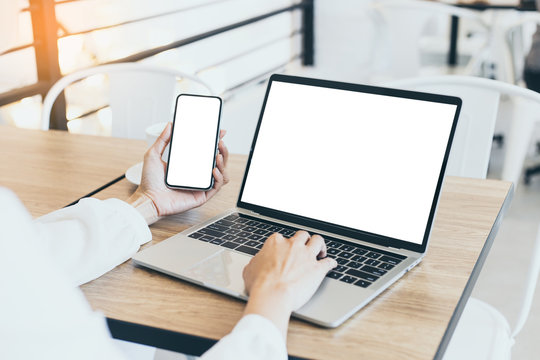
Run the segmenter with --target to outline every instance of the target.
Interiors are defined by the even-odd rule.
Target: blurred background
[[[154,0],[0,0],[0,125],[34,129],[57,129],[93,135],[144,138],[144,133],[115,129],[117,118],[140,118],[140,127],[172,119],[172,101],[160,106],[159,98],[170,99],[180,91],[214,93],[224,99],[222,127],[228,130],[227,143],[232,153],[248,154],[260,110],[267,79],[273,72],[358,83],[388,85],[399,79],[415,79],[446,75],[491,79],[525,90],[524,72],[539,20],[534,1],[502,0],[487,1],[369,0]],[[473,295],[495,306],[513,326],[521,309],[531,248],[536,237],[540,215],[540,181],[534,175],[540,163],[540,137],[533,114],[529,111],[531,125],[517,142],[524,145],[524,161],[517,164],[516,193]],[[513,136],[512,123],[520,114],[512,95],[502,94],[492,108],[484,108],[496,115],[487,177],[504,178],[505,160],[508,166],[508,137]],[[536,295],[528,320],[513,349],[514,359],[536,359],[540,351],[536,336],[540,331],[540,298]],[[119,94],[145,106],[125,112],[116,104]],[[122,77],[103,65],[138,64]],[[176,74],[170,90],[158,88],[167,74]],[[56,91],[44,105],[44,101],[51,88]]]

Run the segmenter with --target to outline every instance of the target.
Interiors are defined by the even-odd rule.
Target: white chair
[[[43,102],[41,130],[49,130],[50,115],[52,107],[59,94],[72,84],[88,77],[99,74],[106,74],[109,79],[109,102],[112,114],[111,135],[117,137],[145,139],[145,129],[151,124],[171,120],[174,107],[175,89],[178,79],[187,80],[199,85],[209,94],[213,94],[211,87],[195,76],[171,69],[138,63],[119,63],[94,67],[72,73],[62,78],[52,86]]]
[[[386,73],[394,79],[416,76],[420,70],[420,39],[429,21],[437,16],[455,16],[473,21],[481,31],[485,34],[485,38],[463,72],[465,74],[473,74],[479,71],[480,65],[489,42],[489,28],[477,12],[441,3],[416,0],[380,0],[371,2],[371,15],[381,39],[374,46],[372,53],[378,55],[377,63],[390,62]],[[382,51],[380,46],[382,44]]]
[[[532,130],[536,121],[540,120],[540,94],[517,86],[499,81],[474,77],[446,76],[425,77],[399,80],[388,84],[389,86],[412,90],[425,91],[457,96],[463,99],[463,105],[448,165],[448,174],[462,176],[481,178],[486,177],[494,130],[501,96],[508,96],[512,103],[511,123],[509,133],[505,138],[506,150],[501,179],[513,182],[517,186],[523,167]]]
[[[540,228],[539,228],[532,252],[530,266],[526,278],[526,286],[523,294],[521,306],[516,324],[512,330],[506,318],[497,310],[488,304],[475,298],[469,298],[444,355],[444,360],[509,360],[511,356],[511,349],[517,336],[522,329],[529,315],[540,270]]]
[[[389,86],[411,90],[426,91],[462,97],[463,105],[448,165],[447,174],[460,176],[482,178],[486,177],[493,132],[500,96],[506,94],[513,96],[522,96],[525,89],[498,81],[478,78],[457,76],[439,76],[439,77],[408,79],[392,82]],[[444,356],[444,360],[487,360],[510,359],[512,346],[517,335],[522,329],[530,311],[540,268],[540,229],[539,229],[532,254],[531,262],[521,308],[516,325],[512,332],[505,317],[497,310],[487,303],[472,297],[467,302]],[[540,105],[540,96],[535,101]],[[526,96],[532,95],[527,91]]]

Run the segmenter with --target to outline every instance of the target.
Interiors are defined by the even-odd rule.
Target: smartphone
[[[188,94],[180,94],[176,101],[165,181],[166,187],[177,189],[199,190],[206,191],[211,189],[215,183],[212,172],[215,165],[218,148],[222,101],[219,97]]]

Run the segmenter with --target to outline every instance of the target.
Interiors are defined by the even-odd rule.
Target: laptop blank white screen
[[[418,244],[422,243],[455,113],[456,105],[274,81],[269,93],[241,200],[243,202]]]

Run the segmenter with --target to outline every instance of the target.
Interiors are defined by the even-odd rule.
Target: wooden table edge
[[[186,353],[186,349],[190,350],[188,355],[200,356],[217,342],[217,340],[164,329],[106,317],[107,324],[113,338],[132,342],[149,346],[153,346],[163,349],[182,353]]]
[[[511,203],[514,193],[514,184],[512,183],[510,187],[503,203],[492,226],[489,234],[477,260],[461,296],[449,322],[433,360],[443,359],[445,352],[456,327],[474,287],[488,255],[490,251],[504,216]]]
[[[70,203],[63,207],[68,207],[76,204],[81,200],[85,198],[88,198],[102,191],[120,181],[125,178],[125,174],[122,174],[122,175],[110,181],[103,185],[84,195]]]

